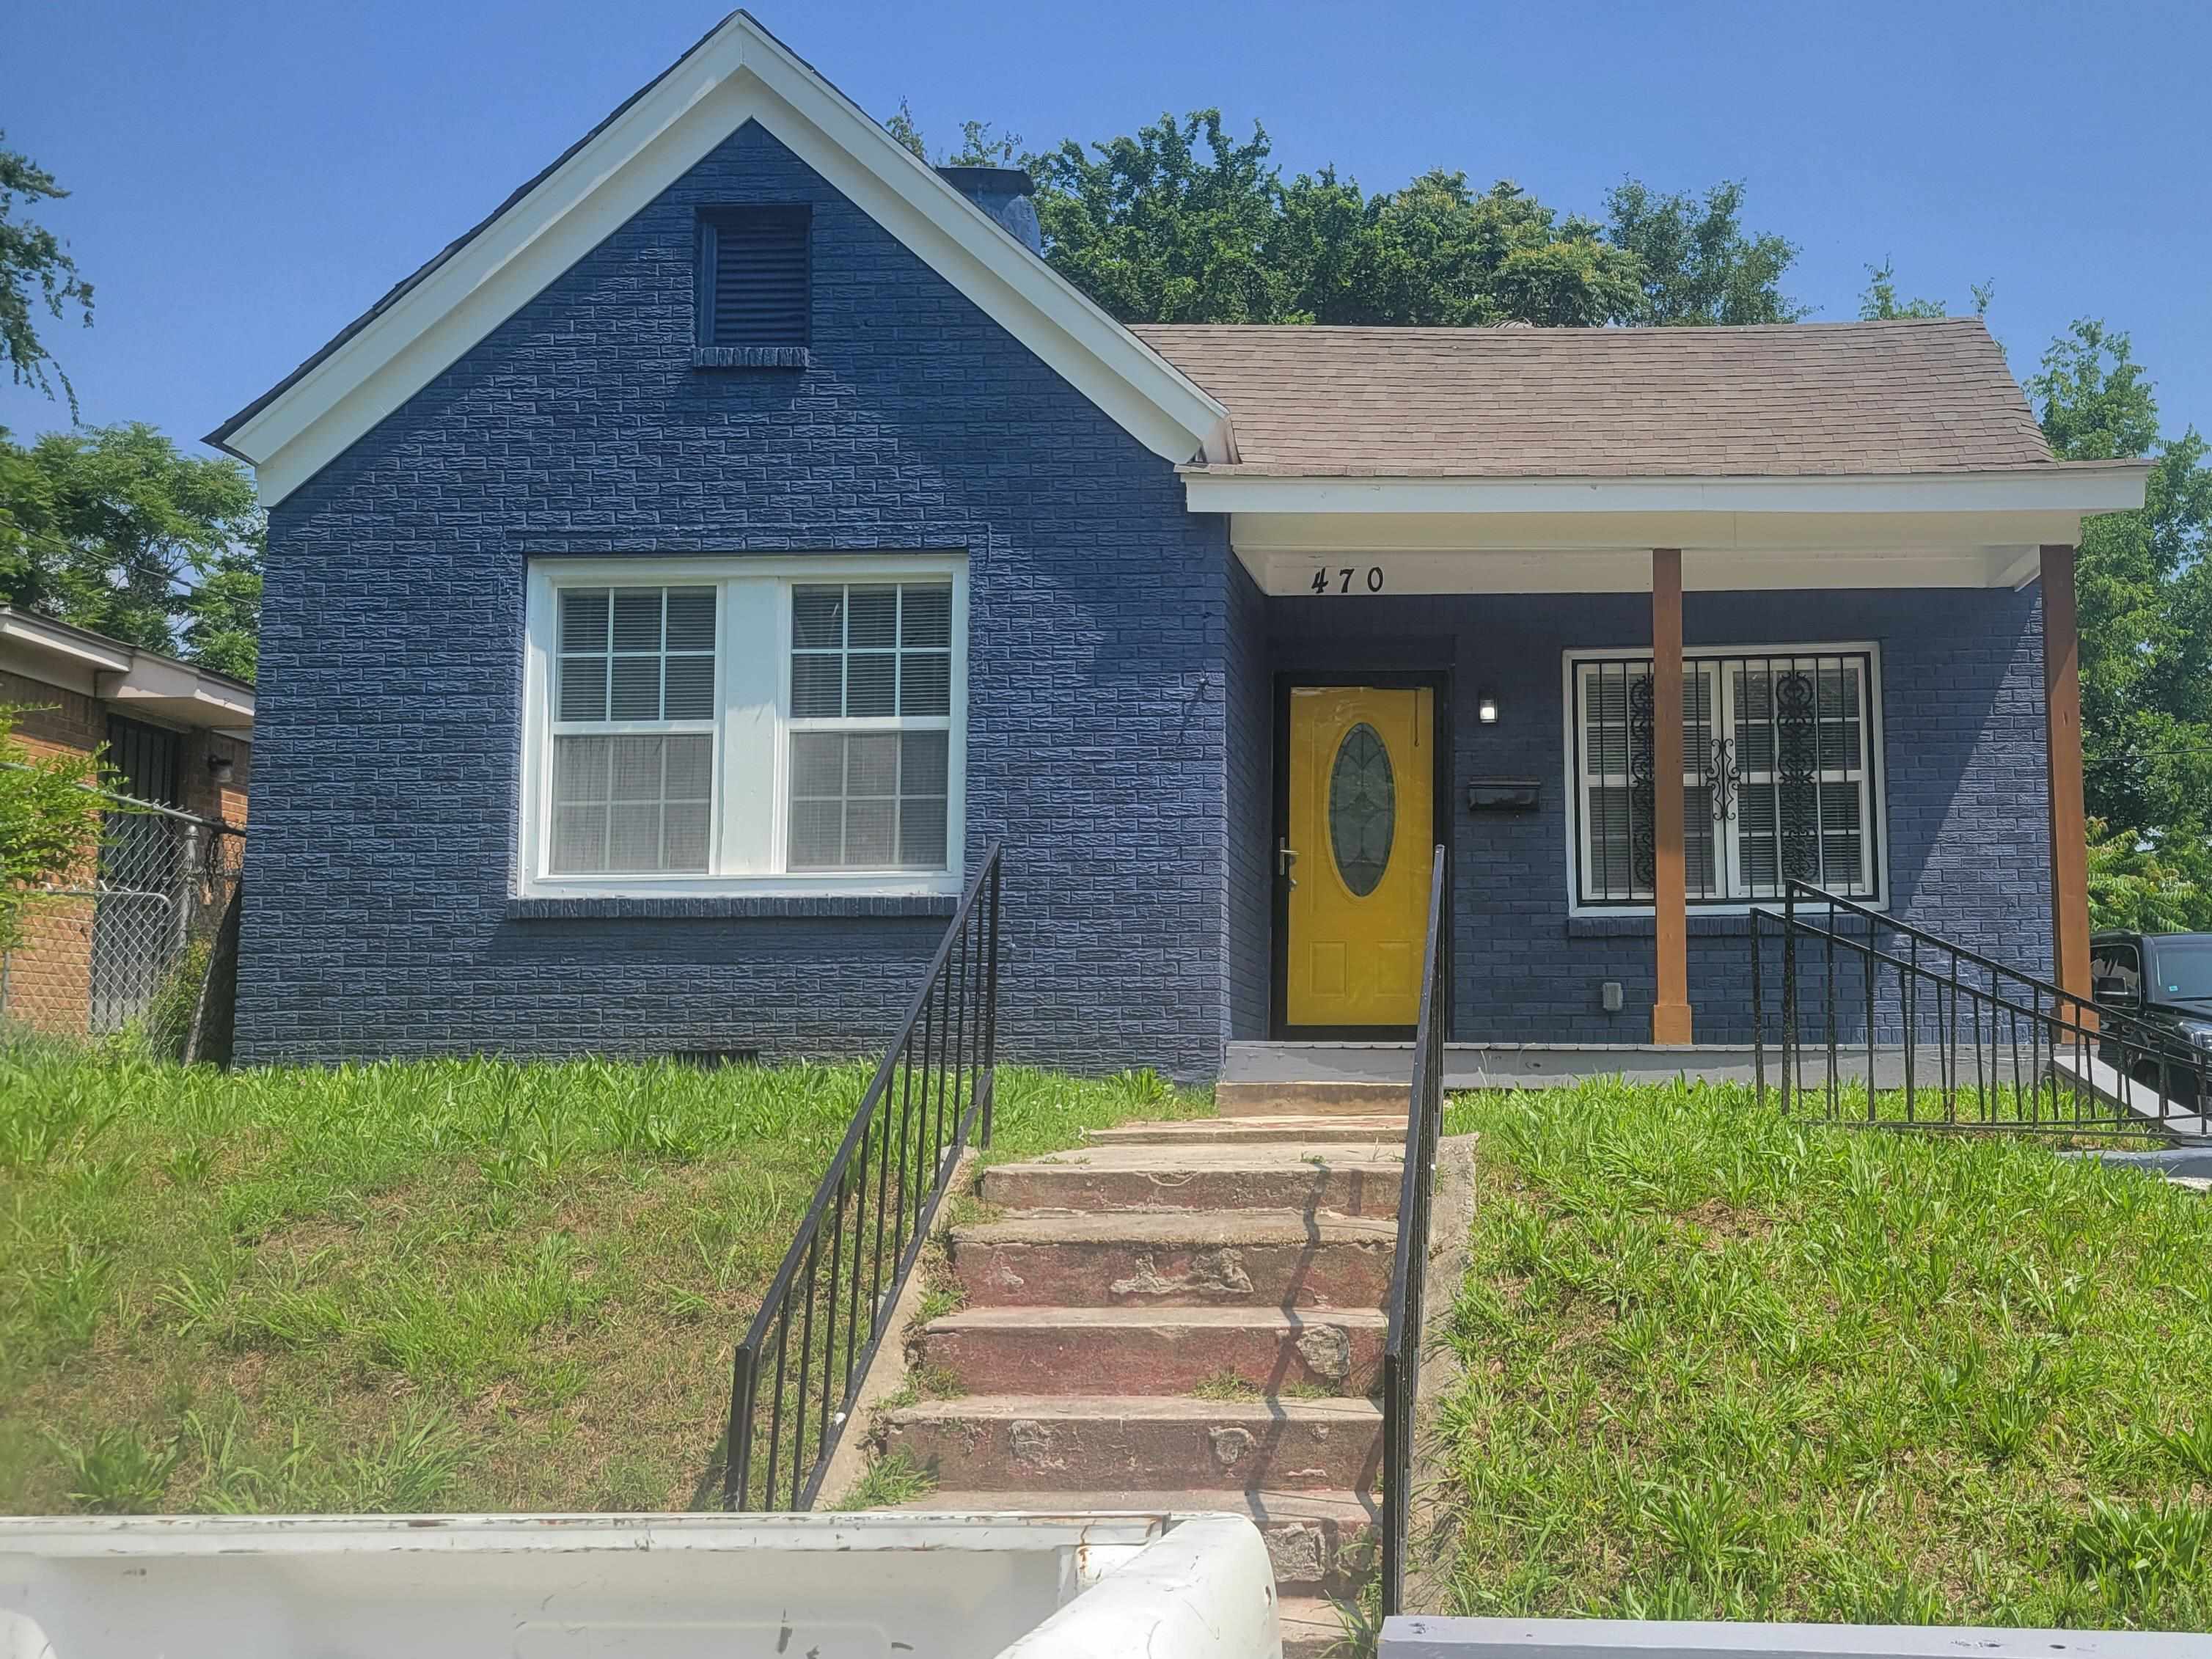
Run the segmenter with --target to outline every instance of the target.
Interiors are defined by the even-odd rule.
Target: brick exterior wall
[[[0,956],[0,1018],[55,1035],[82,1036],[88,1028],[92,988],[94,903],[88,897],[58,896],[34,900],[25,915],[23,943]],[[33,757],[89,754],[106,742],[111,705],[94,696],[8,671],[0,671],[0,704],[19,708],[15,736]],[[252,768],[252,743],[209,731],[179,732],[179,790],[185,810],[241,825],[246,820]],[[216,783],[209,762],[216,755],[232,760],[234,775],[228,784]]]
[[[272,514],[257,725],[260,747],[240,993],[240,1050],[251,1060],[472,1050],[540,1054],[751,1048],[769,1055],[869,1051],[889,1036],[943,927],[942,905],[898,916],[833,903],[797,917],[733,902],[564,915],[514,903],[525,565],[528,554],[966,550],[970,563],[968,861],[997,836],[1007,845],[1003,1053],[1095,1069],[1143,1062],[1189,1075],[1211,1072],[1231,1017],[1221,927],[1226,857],[1224,648],[1231,573],[1223,521],[1189,515],[1172,467],[1140,446],[763,130],[749,125]],[[812,362],[806,372],[693,370],[694,215],[701,206],[804,201],[813,207]]]
[[[1647,1042],[1655,986],[1650,920],[1571,916],[1563,768],[1563,651],[1649,645],[1649,600],[1633,595],[1267,600],[1274,668],[1440,668],[1452,672],[1455,786],[1451,796],[1457,1040],[1574,1042]],[[1684,606],[1687,647],[1874,640],[1881,648],[1890,911],[1899,919],[2041,975],[2050,972],[2049,860],[2038,596],[2033,590],[1687,594]],[[1750,1024],[1745,923],[1692,911],[1689,981],[1700,1041],[1747,1041]],[[1539,778],[1542,805],[1532,814],[1472,814],[1465,807],[1465,782],[1475,775]],[[1490,728],[1476,723],[1473,705],[1481,689],[1496,690],[1502,718]],[[1598,988],[1609,979],[1624,985],[1624,1012],[1604,1013]]]

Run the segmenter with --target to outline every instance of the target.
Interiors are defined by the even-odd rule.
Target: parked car
[[[2160,1090],[2175,1102],[2196,1105],[2212,1072],[2212,933],[2147,934],[2112,929],[2093,934],[2090,961],[2094,999],[2100,1008],[2118,1017],[2107,1024],[2107,1040],[2100,1045],[2100,1057],[2129,1073],[2136,1082]]]

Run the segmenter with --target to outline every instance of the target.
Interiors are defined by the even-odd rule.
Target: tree
[[[1950,314],[1946,302],[1940,300],[1919,298],[1899,300],[1893,261],[1887,258],[1881,266],[1867,265],[1869,284],[1862,293],[1858,314],[1860,320],[1886,320],[1904,318],[1942,318]],[[1994,283],[1984,283],[1970,287],[1976,316],[1984,316],[1994,296]]]
[[[1776,234],[1745,235],[1740,225],[1745,186],[1739,181],[1723,181],[1697,199],[1686,194],[1655,195],[1638,181],[1628,179],[1608,193],[1606,237],[1610,245],[1636,257],[1640,270],[1641,300],[1621,321],[1652,325],[1769,324],[1799,320],[1807,312],[1784,299],[1778,283],[1800,252],[1796,245]]]
[[[1037,183],[1036,204],[1050,263],[1122,321],[1475,325],[1520,321],[1539,325],[1781,321],[1802,314],[1780,295],[1779,282],[1796,252],[1784,239],[1741,231],[1742,186],[1723,183],[1700,197],[1656,194],[1632,179],[1608,195],[1606,222],[1558,211],[1508,180],[1477,190],[1462,171],[1432,168],[1400,189],[1372,195],[1330,168],[1284,180],[1265,128],[1255,123],[1248,139],[1231,136],[1217,109],[1160,119],[1103,144],[1073,141],[1019,159]],[[954,163],[998,165],[1012,160],[1018,139],[971,121]],[[915,155],[928,152],[904,104],[886,127]]]
[[[82,278],[66,247],[49,229],[16,216],[19,200],[25,207],[68,196],[53,178],[21,153],[0,149],[0,358],[5,358],[14,383],[32,385],[51,398],[53,382],[58,380],[74,418],[77,407],[72,386],[40,337],[34,314],[41,305],[57,321],[64,319],[70,307],[76,307],[86,326],[92,322],[93,288]]]
[[[92,757],[68,751],[50,755],[35,754],[14,736],[19,709],[0,706],[0,952],[22,944],[22,915],[39,884],[77,867],[88,859],[98,838],[101,799],[85,787],[98,781],[99,768]]]
[[[229,458],[190,458],[150,425],[135,424],[47,434],[26,449],[0,435],[0,600],[161,652],[185,651],[225,672],[252,673],[251,623],[258,602],[264,521],[249,475]]]
[[[2083,319],[2051,345],[2028,385],[2053,453],[2066,459],[2154,459],[2143,509],[2086,520],[2077,556],[2086,790],[2089,811],[2185,879],[2212,891],[2212,473],[2204,441],[2192,428],[2172,440],[2161,439],[2154,392],[2125,335]]]

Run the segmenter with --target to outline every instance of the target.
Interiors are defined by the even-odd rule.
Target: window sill
[[[775,346],[733,347],[730,346],[696,346],[691,357],[694,369],[745,369],[750,368],[807,369],[811,367],[808,347]]]
[[[949,918],[957,908],[959,898],[952,894],[877,895],[826,893],[755,894],[673,896],[631,895],[558,896],[538,896],[509,898],[504,915],[508,921],[805,919],[809,918]]]

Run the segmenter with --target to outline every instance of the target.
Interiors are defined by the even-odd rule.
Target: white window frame
[[[963,881],[968,674],[968,581],[964,554],[640,557],[532,556],[527,574],[517,892],[521,896],[573,897],[835,896],[870,897],[957,895]],[[716,649],[717,714],[703,726],[715,732],[708,872],[555,874],[550,872],[554,687],[559,591],[567,587],[706,586],[718,588]],[[950,582],[951,606],[949,714],[940,717],[812,719],[795,724],[799,730],[947,730],[946,868],[938,872],[789,870],[792,591],[801,585],[933,580]],[[596,723],[591,730],[619,730],[619,723]],[[653,732],[678,729],[656,721]]]
[[[1880,645],[1871,641],[1826,641],[1685,646],[1686,682],[1690,659],[1735,657],[1752,659],[1863,657],[1867,663],[1864,773],[1869,793],[1864,856],[1878,859],[1874,891],[1853,902],[1877,910],[1888,908],[1891,848],[1888,832],[1885,739],[1883,726],[1884,673]],[[1594,661],[1650,660],[1652,647],[1643,644],[1610,648],[1577,647],[1562,652],[1561,713],[1565,876],[1571,916],[1649,917],[1655,912],[1651,902],[1589,900],[1583,896],[1582,874],[1589,854],[1585,784],[1578,762],[1579,679],[1585,665]],[[1694,915],[1738,915],[1780,902],[1777,898],[1732,896],[1703,900],[1692,896],[1687,907]],[[1732,692],[1716,665],[1714,732],[1733,736]],[[1849,781],[1850,769],[1820,769],[1818,781]],[[1704,769],[1690,765],[1686,754],[1685,787],[1704,781]],[[1719,847],[1717,837],[1716,858],[1731,867],[1737,861]],[[1759,781],[1759,776],[1745,772],[1741,781]]]

